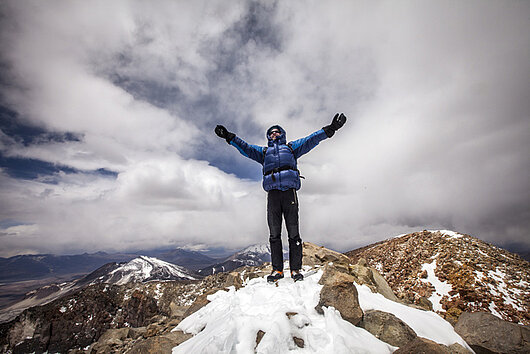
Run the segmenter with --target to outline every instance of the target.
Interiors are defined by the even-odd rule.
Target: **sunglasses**
[[[277,130],[274,130],[270,132],[269,136],[271,136],[276,133],[277,134],[281,134],[281,132]]]

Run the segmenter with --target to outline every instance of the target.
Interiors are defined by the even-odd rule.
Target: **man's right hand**
[[[217,125],[214,131],[219,137],[224,139],[226,140],[229,145],[230,143],[230,142],[235,136],[235,134],[228,131],[225,127],[221,125]]]

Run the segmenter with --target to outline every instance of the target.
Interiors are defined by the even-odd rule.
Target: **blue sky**
[[[343,251],[411,231],[440,228],[467,233],[496,244],[516,243],[529,249],[530,213],[530,135],[530,6],[528,2],[314,1],[303,2],[239,1],[160,1],[155,5],[140,1],[22,1],[3,1],[2,5],[0,75],[0,257],[26,253],[129,250],[178,246],[199,249],[206,247],[240,248],[268,240],[260,165],[246,159],[212,132],[216,124],[222,124],[250,143],[266,145],[265,130],[274,123],[285,127],[289,141],[305,136],[328,124],[336,112],[345,112],[349,122],[331,139],[325,141],[298,162],[305,179],[299,195],[302,239]]]

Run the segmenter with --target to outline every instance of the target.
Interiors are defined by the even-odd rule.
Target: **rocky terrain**
[[[130,283],[122,285],[95,284],[69,294],[42,306],[33,307],[24,311],[13,320],[7,323],[0,324],[0,349],[3,353],[12,350],[16,352],[64,352],[76,348],[85,348],[98,340],[101,335],[110,329],[147,327],[152,324],[167,323],[167,319],[182,316],[199,296],[210,290],[241,283],[240,277],[229,273],[222,273],[199,281],[158,281],[143,283]]]
[[[424,306],[430,302],[435,310],[451,322],[455,323],[461,313],[481,311],[491,313],[505,320],[526,325],[530,325],[530,264],[517,255],[496,247],[471,236],[448,231],[424,231],[400,236],[355,250],[346,253],[354,263],[362,257],[385,278],[396,295],[403,300]]]
[[[190,352],[188,348],[200,348],[203,342],[242,345],[236,337],[249,329],[245,321],[238,324],[237,317],[261,316],[238,310],[240,302],[236,297],[250,301],[264,292],[287,294],[293,292],[296,306],[305,312],[285,312],[284,317],[275,315],[264,322],[279,321],[277,326],[288,326],[286,349],[305,348],[306,352],[318,352],[321,344],[333,349],[336,341],[315,342],[315,338],[324,338],[316,326],[331,325],[322,332],[337,335],[348,343],[359,346],[361,338],[344,336],[346,332],[362,334],[366,343],[374,343],[385,352],[469,353],[471,348],[477,352],[500,353],[524,353],[530,351],[530,328],[512,322],[523,322],[528,319],[515,310],[508,321],[500,319],[503,303],[528,306],[528,286],[528,263],[521,263],[521,259],[466,235],[440,232],[419,232],[385,241],[344,255],[309,243],[304,243],[304,272],[308,278],[301,284],[285,278],[277,291],[273,285],[267,285],[263,277],[270,272],[270,264],[241,267],[229,273],[218,273],[199,280],[184,280],[133,282],[122,284],[92,284],[40,306],[29,308],[8,323],[0,324],[0,351],[8,353],[68,353],[169,353],[176,347],[178,352]],[[259,352],[280,344],[273,331],[259,329],[251,333],[254,351]],[[492,295],[477,293],[476,301],[469,306],[464,300],[470,288],[459,279],[471,273],[478,275],[464,279],[476,286],[479,281]],[[216,311],[220,314],[224,330],[208,327],[208,315]],[[489,300],[493,296],[496,316],[483,312],[486,308],[475,305]],[[440,299],[438,313],[447,318],[454,326],[429,310],[434,299]],[[314,295],[304,294],[306,300],[300,299],[300,286],[319,290]],[[265,312],[262,302],[258,301],[251,305]],[[236,307],[229,313],[222,300]],[[464,305],[447,307],[460,299]],[[366,344],[365,350],[374,351],[376,347]],[[436,295],[435,290],[447,292],[446,299],[442,294]],[[310,309],[304,301],[316,301]],[[358,332],[356,328],[362,328],[369,332]],[[506,294],[522,295],[508,298]],[[223,322],[225,313],[229,322]],[[444,247],[452,251],[446,254]],[[446,265],[455,263],[460,267]]]

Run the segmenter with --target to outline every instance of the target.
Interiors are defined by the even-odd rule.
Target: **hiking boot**
[[[304,277],[303,276],[300,272],[299,270],[292,270],[291,273],[291,277],[295,282],[303,280]]]
[[[284,277],[283,273],[282,271],[274,270],[273,270],[271,274],[272,275],[267,276],[267,280],[270,284],[271,283],[275,282]]]

